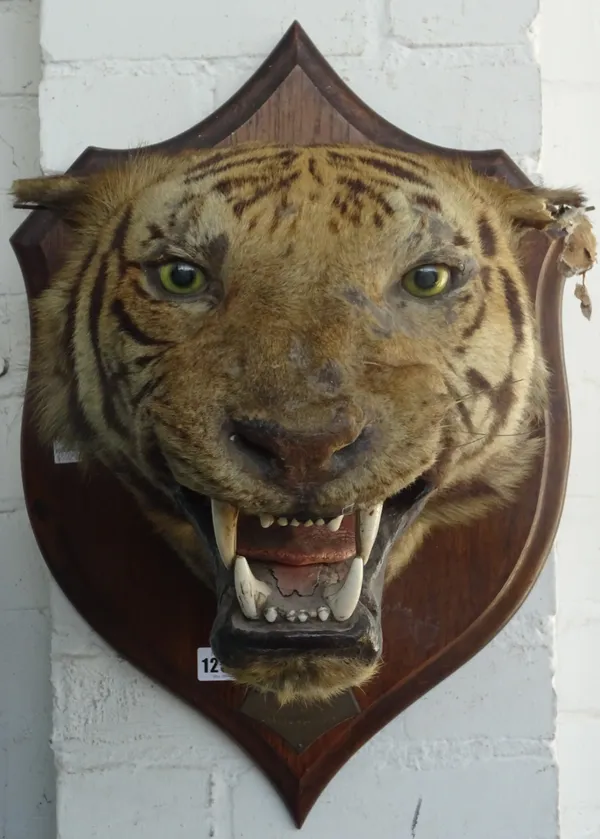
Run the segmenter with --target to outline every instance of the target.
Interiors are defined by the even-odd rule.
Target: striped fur
[[[373,147],[252,145],[192,152],[172,157],[140,153],[118,168],[85,177],[60,176],[16,182],[17,200],[58,212],[73,229],[68,258],[38,302],[33,365],[39,432],[47,443],[58,438],[107,464],[127,483],[154,524],[202,577],[207,578],[205,559],[190,525],[178,514],[169,496],[174,479],[205,495],[228,500],[250,513],[291,509],[294,501],[282,488],[257,481],[228,456],[222,433],[224,418],[231,414],[271,420],[303,432],[319,431],[341,410],[378,428],[370,463],[312,491],[313,506],[328,509],[355,503],[366,506],[394,494],[424,472],[434,475],[439,490],[394,550],[387,572],[393,577],[407,563],[430,527],[466,521],[507,500],[530,469],[546,399],[546,374],[537,339],[534,316],[517,256],[520,235],[530,227],[543,228],[553,223],[552,204],[581,204],[580,194],[520,191],[475,174],[465,163]],[[193,302],[167,300],[150,281],[149,266],[171,255],[202,265],[210,284],[206,296]],[[411,298],[398,288],[402,274],[416,265],[435,262],[452,265],[458,280],[452,293],[424,301]]]

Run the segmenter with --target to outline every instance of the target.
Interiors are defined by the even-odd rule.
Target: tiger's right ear
[[[80,219],[81,207],[89,193],[88,177],[78,177],[66,174],[16,180],[12,186],[12,193],[15,198],[14,208],[28,210],[45,209],[54,213],[71,226],[77,227]]]

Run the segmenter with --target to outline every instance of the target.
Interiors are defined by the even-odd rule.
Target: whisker
[[[486,388],[476,391],[472,391],[460,397],[452,403],[454,404],[458,404],[470,398],[474,398],[483,394],[487,394],[507,385],[508,384],[517,384],[526,380],[522,379],[516,380],[512,380],[504,381],[497,385]]]

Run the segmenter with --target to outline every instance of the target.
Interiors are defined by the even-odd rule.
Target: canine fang
[[[237,523],[239,512],[237,508],[227,503],[211,499],[211,503],[213,526],[218,549],[222,560],[226,567],[230,567],[236,555],[237,533]]]
[[[362,557],[358,556],[353,560],[347,577],[342,587],[338,592],[327,599],[334,617],[338,621],[344,621],[349,619],[354,612],[358,603],[362,587],[363,581],[364,564]]]
[[[245,617],[251,620],[256,620],[259,616],[259,611],[271,592],[269,586],[255,578],[245,557],[239,556],[235,557],[234,574],[234,579],[235,589],[239,605]]]
[[[365,564],[368,562],[379,528],[383,507],[383,501],[368,510],[359,510],[356,516],[356,539],[357,549],[359,553],[364,559]]]

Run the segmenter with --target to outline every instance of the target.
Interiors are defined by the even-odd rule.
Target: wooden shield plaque
[[[113,476],[99,467],[84,481],[76,464],[56,463],[52,453],[41,448],[32,427],[30,387],[25,400],[22,446],[23,477],[29,516],[43,556],[60,587],[90,625],[122,655],[148,675],[227,730],[267,773],[286,801],[299,826],[324,787],[351,755],[385,724],[474,655],[500,630],[529,593],[551,547],[562,506],[569,454],[569,422],[561,343],[560,305],[563,285],[558,263],[563,243],[561,237],[532,231],[523,241],[525,271],[536,307],[544,353],[552,372],[552,403],[544,429],[544,448],[537,469],[511,508],[490,515],[473,525],[433,533],[405,573],[386,591],[383,614],[384,664],[378,676],[363,690],[347,695],[341,705],[316,712],[274,708],[234,682],[199,682],[197,675],[197,650],[207,646],[215,611],[213,598],[149,528],[133,500]],[[223,107],[191,129],[154,147],[170,152],[191,148],[232,145],[249,140],[309,143],[340,141],[358,144],[375,143],[413,152],[467,157],[478,171],[521,188],[531,183],[502,151],[466,152],[432,146],[401,131],[370,110],[339,79],[296,23],[257,72]],[[21,265],[30,301],[38,296],[63,258],[68,233],[51,213],[36,209],[13,235],[12,243]],[[89,147],[71,167],[72,173],[99,169],[130,152]]]

